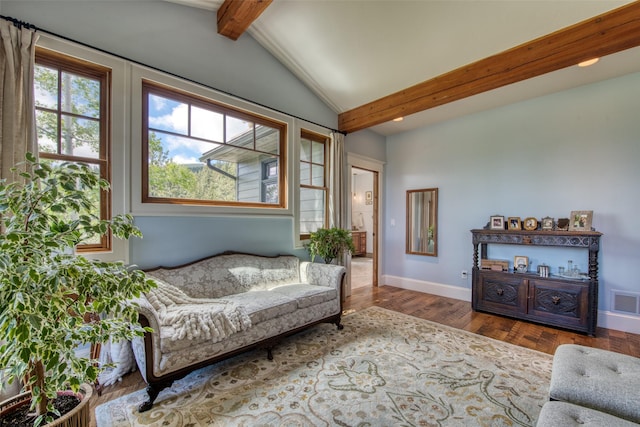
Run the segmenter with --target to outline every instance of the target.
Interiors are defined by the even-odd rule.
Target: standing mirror
[[[407,222],[406,253],[411,254],[430,256],[437,256],[437,212],[438,188],[431,188],[429,189],[407,190]]]

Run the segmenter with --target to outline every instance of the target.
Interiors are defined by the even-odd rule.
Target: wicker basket
[[[90,410],[89,401],[93,393],[93,389],[91,385],[86,384],[82,384],[77,395],[80,399],[80,403],[70,412],[55,420],[46,427],[85,427],[89,425],[90,421]],[[31,393],[22,393],[0,403],[0,414],[4,414],[10,412],[16,408],[29,404],[31,397]]]

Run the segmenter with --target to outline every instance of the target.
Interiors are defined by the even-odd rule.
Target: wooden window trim
[[[111,104],[112,72],[110,68],[98,65],[94,63],[49,50],[41,47],[36,47],[35,63],[42,66],[54,68],[60,72],[65,72],[100,81],[100,89],[99,150],[97,159],[71,155],[64,155],[53,153],[39,152],[38,156],[43,159],[84,163],[98,166],[100,172],[100,178],[104,179],[111,184],[111,135],[110,131],[111,123]],[[76,247],[77,252],[104,252],[112,250],[112,234],[110,231],[102,237],[100,244],[81,244]],[[100,219],[109,220],[112,216],[112,204],[110,192],[102,190],[100,194]],[[62,125],[60,127],[61,115],[61,107],[60,90],[58,90],[58,106],[57,110],[36,107],[36,110],[48,111],[56,114],[58,122],[57,138],[59,144],[61,140]]]
[[[287,124],[270,118],[226,105],[209,98],[149,80],[142,79],[142,162],[141,166],[142,180],[142,203],[178,205],[210,206],[227,207],[281,209],[286,209],[288,204],[287,179],[287,151],[286,146]],[[279,130],[279,173],[278,184],[279,204],[271,204],[256,202],[184,199],[153,197],[149,195],[149,178],[148,158],[149,154],[148,139],[149,127],[148,118],[149,114],[148,99],[150,93],[191,105],[208,109],[238,119],[245,120]],[[178,135],[178,136],[199,139],[186,135]],[[226,138],[226,128],[222,135]],[[255,143],[255,125],[253,129]],[[261,150],[252,150],[261,154]],[[224,140],[218,143],[223,144]]]
[[[317,186],[304,184],[300,184],[301,188],[315,189],[324,191],[325,196],[324,205],[325,206],[324,213],[324,225],[327,226],[329,219],[328,209],[329,197],[328,174],[328,170],[329,162],[328,158],[329,152],[329,138],[326,136],[303,129],[302,128],[300,135],[301,140],[306,139],[315,142],[323,143],[324,149],[324,162],[322,165],[324,169],[323,186]],[[306,240],[310,238],[310,233],[300,233],[300,240]],[[310,162],[303,162],[313,165],[313,164],[320,165],[319,163],[313,163],[313,156]],[[301,163],[304,161],[300,160],[299,162]],[[310,172],[311,174],[311,167]]]

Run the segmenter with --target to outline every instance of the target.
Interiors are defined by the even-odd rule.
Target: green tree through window
[[[212,101],[148,82],[143,82],[143,150],[145,157],[143,168],[143,202],[154,203],[189,204],[260,207],[286,207],[286,200],[282,199],[284,181],[282,161],[285,150],[286,125],[218,104]],[[269,187],[266,193],[262,167],[266,163],[274,164],[275,175],[270,177]]]
[[[34,75],[34,88],[36,111],[36,121],[39,157],[41,161],[50,163],[54,166],[63,162],[84,163],[91,167],[100,178],[109,181],[110,172],[108,131],[109,127],[108,103],[110,87],[110,69],[42,49],[36,51],[36,63]],[[110,219],[110,198],[108,193],[96,189],[89,195],[93,205],[86,213],[90,213],[101,219]],[[108,234],[102,238],[82,239],[78,247],[79,251],[89,250],[93,251],[110,250],[112,236]]]

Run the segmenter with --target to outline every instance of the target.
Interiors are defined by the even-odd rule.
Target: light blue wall
[[[640,251],[640,229],[637,225],[637,214],[640,210],[640,115],[640,73],[619,78],[472,115],[387,138],[385,245],[384,274],[468,288],[471,280],[461,279],[460,272],[472,268],[472,249],[470,229],[483,227],[491,215],[530,217],[568,217],[572,210],[594,210],[593,226],[604,235],[601,242],[599,309],[609,311],[609,289],[640,291],[640,278],[636,272]],[[439,187],[439,245],[437,258],[405,255],[405,189]],[[515,247],[490,251],[490,258],[513,260],[513,255],[530,255],[534,265],[543,261],[555,269],[571,258],[585,270],[587,257],[582,252],[569,254]]]
[[[362,130],[345,136],[345,152],[356,154],[383,162],[386,157],[386,137],[369,130]]]
[[[193,261],[207,254],[215,254],[230,250],[234,251],[255,253],[265,255],[292,254],[304,258],[309,258],[305,249],[293,250],[292,245],[292,231],[293,226],[291,218],[263,218],[259,221],[253,218],[239,217],[220,217],[214,218],[192,217],[175,217],[170,219],[159,217],[136,217],[136,225],[143,231],[144,239],[132,239],[131,254],[137,265],[143,269],[162,265],[171,266]],[[267,223],[268,230],[264,230]]]
[[[124,57],[299,117],[333,128],[337,127],[337,115],[246,33],[235,42],[216,34],[216,16],[214,12],[186,7],[162,1],[110,1],[2,0],[1,13],[35,25],[42,29]],[[130,261],[144,268],[160,264],[173,265],[226,250],[232,250],[272,255],[280,253],[291,253],[306,257],[306,251],[293,248],[293,217],[240,217],[137,217],[136,222],[145,236],[143,240],[132,239]]]

